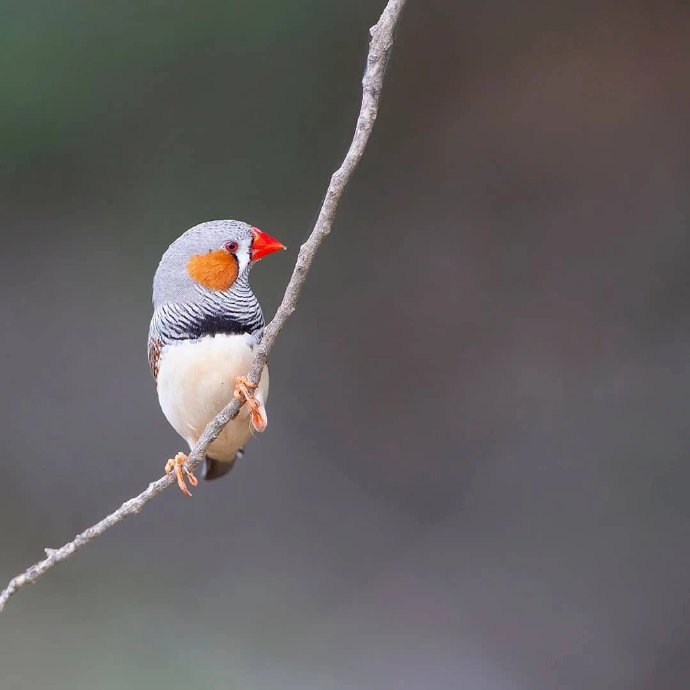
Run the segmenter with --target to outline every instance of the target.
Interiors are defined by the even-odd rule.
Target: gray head
[[[217,220],[199,224],[188,230],[172,243],[163,255],[154,278],[153,289],[154,308],[167,304],[195,304],[206,298],[212,298],[223,293],[229,296],[234,289],[248,289],[248,275],[253,263],[268,254],[284,247],[281,243],[249,224],[234,220]]]

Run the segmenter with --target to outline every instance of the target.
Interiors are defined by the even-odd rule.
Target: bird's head
[[[219,220],[202,223],[188,230],[170,245],[162,257],[154,279],[153,301],[156,306],[168,302],[193,302],[201,287],[213,292],[224,292],[230,290],[238,281],[245,282],[251,266],[257,261],[271,253],[285,248],[283,244],[263,231],[244,222],[233,220]]]

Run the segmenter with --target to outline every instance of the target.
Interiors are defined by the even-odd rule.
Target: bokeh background
[[[0,619],[1,690],[217,689],[465,688],[487,690],[670,690],[690,687],[690,195],[690,7],[680,2],[410,0],[397,39],[375,135],[308,281],[302,301],[273,353],[269,428],[226,480],[199,486],[192,501],[173,490],[14,598]],[[245,218],[283,240],[291,251],[262,262],[251,277],[268,317],[273,313],[331,174],[347,148],[357,110],[368,31],[384,1],[168,1],[4,0],[0,25],[2,186],[0,260],[2,472],[0,578],[3,582],[143,488],[182,444],[160,414],[145,355],[152,276],[161,252],[181,231],[205,219]]]

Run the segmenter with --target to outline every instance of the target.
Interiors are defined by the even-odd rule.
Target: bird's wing
[[[148,340],[148,358],[149,364],[153,377],[157,381],[159,370],[159,362],[163,344],[162,339],[150,336]]]

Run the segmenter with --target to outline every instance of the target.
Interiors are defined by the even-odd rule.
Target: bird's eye
[[[238,247],[238,242],[235,241],[225,242],[225,248],[228,252],[233,253],[237,251]]]

